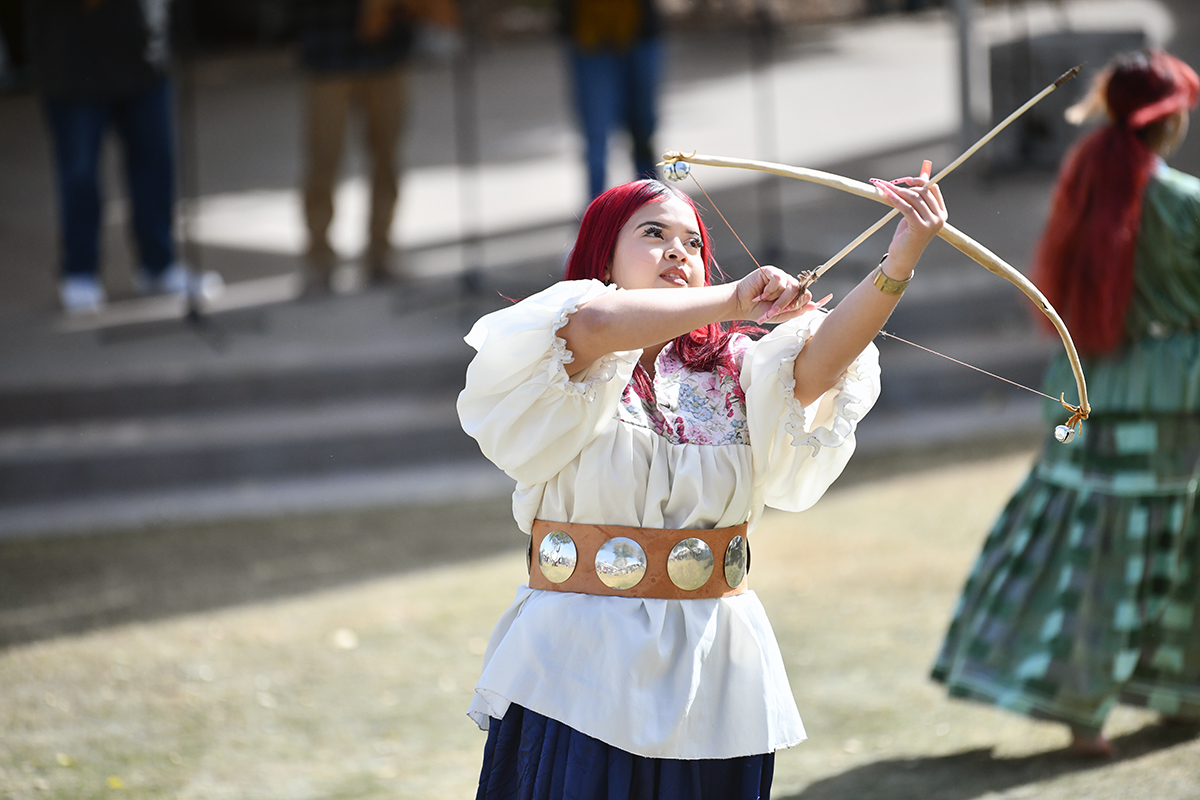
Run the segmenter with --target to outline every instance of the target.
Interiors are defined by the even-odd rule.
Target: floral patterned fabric
[[[718,445],[750,445],[745,393],[740,384],[741,365],[751,339],[737,333],[730,343],[730,359],[719,366],[716,372],[697,372],[686,368],[671,343],[657,357],[653,397],[645,396],[635,380],[626,385],[618,409],[617,419],[652,430],[672,444]]]

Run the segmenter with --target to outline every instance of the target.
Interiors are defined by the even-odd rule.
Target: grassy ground
[[[524,577],[524,556],[504,501],[439,509],[401,509],[230,526],[209,526],[0,547],[0,636],[0,796],[8,798],[471,798],[484,738],[464,715],[490,628]],[[866,478],[830,493],[815,509],[800,515],[771,514],[756,535],[752,582],[770,613],[811,740],[778,755],[775,798],[889,800],[993,798],[1200,798],[1200,739],[1156,725],[1152,715],[1120,708],[1108,726],[1125,755],[1114,763],[1079,760],[1065,754],[1062,728],[947,699],[925,676],[958,590],[989,523],[1030,462],[1028,453],[933,467],[891,478]]]

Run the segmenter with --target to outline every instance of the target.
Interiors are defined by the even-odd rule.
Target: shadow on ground
[[[1007,791],[1016,787],[1044,782],[1064,775],[1097,769],[1112,764],[1109,760],[1077,756],[1063,750],[1016,758],[994,758],[990,749],[981,748],[943,756],[877,761],[814,783],[799,794],[781,800],[841,800],[848,797],[857,800],[965,800]],[[1130,760],[1189,742],[1200,736],[1200,727],[1183,725],[1151,725],[1113,740],[1120,754],[1119,760]]]
[[[508,497],[485,501],[288,516],[278,518],[173,526],[64,538],[0,542],[0,648],[123,623],[148,620],[317,591],[445,564],[462,562],[522,548],[527,541],[513,522]]]

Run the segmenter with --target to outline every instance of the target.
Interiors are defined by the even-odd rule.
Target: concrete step
[[[361,363],[330,363],[269,372],[210,374],[178,379],[167,373],[104,386],[45,386],[0,390],[0,430],[109,421],[117,425],[132,419],[170,418],[188,414],[207,415],[226,413],[236,416],[249,409],[316,406],[408,395],[460,386],[470,354],[465,346],[453,355],[418,362],[383,360]]]
[[[32,499],[5,505],[0,518],[0,540],[89,533],[202,520],[269,517],[286,514],[301,514],[353,508],[447,503],[499,497],[512,491],[513,481],[480,456],[455,462],[394,469],[374,469],[313,476],[267,476],[208,484],[151,488],[133,487],[91,496]]]
[[[264,473],[174,485],[131,485],[102,492],[51,497],[27,497],[4,502],[0,520],[0,540],[86,533],[205,520],[301,514],[334,509],[438,503],[503,496],[512,491],[513,481],[474,450],[447,461],[344,470],[323,474],[272,474]],[[896,413],[878,407],[860,423],[852,469],[867,469],[878,460],[918,451],[939,452],[946,448],[995,447],[998,441],[1009,447],[1035,447],[1047,434],[1036,400],[1025,397],[1004,401],[986,400],[949,406],[932,406]]]
[[[390,290],[374,290],[351,295],[319,297],[217,315],[195,322],[172,320],[105,330],[64,333],[47,318],[0,320],[0,429],[92,420],[110,420],[372,399],[434,391],[459,391],[472,351],[461,339],[480,316],[544,288],[562,265],[530,262],[515,270],[493,269],[468,281],[462,278],[411,279]]]
[[[52,422],[0,428],[0,504],[97,496],[134,490],[159,490],[256,480],[282,480],[449,463],[478,458],[477,446],[461,430],[453,404],[463,379],[460,371],[440,386],[401,383],[396,393],[298,402],[295,398],[194,411]],[[881,359],[887,379],[876,413],[895,415],[956,407],[1018,402],[1024,393],[993,378],[892,341],[882,341]],[[1036,387],[1052,343],[1032,336],[999,344],[989,337],[973,336],[931,341],[934,346],[976,366]]]
[[[126,341],[57,340],[57,355],[65,364],[26,376],[11,373],[0,381],[0,430],[51,424],[238,411],[251,408],[305,406],[392,397],[434,391],[458,391],[472,352],[460,339],[475,318],[540,288],[546,283],[500,275],[486,277],[473,300],[455,297],[458,288],[426,289],[430,299],[442,296],[443,309],[420,311],[421,294],[406,298],[407,308],[399,318],[380,298],[336,298],[327,302],[345,305],[327,337],[299,330],[293,345],[267,343],[256,353],[258,336],[284,339],[283,331],[300,326],[303,313],[288,307],[260,310],[256,324],[269,330],[266,334],[242,331],[246,318],[219,317],[207,323],[234,343],[221,345],[228,352],[213,351],[201,341],[202,332],[193,332],[176,323],[161,331],[131,330]],[[1029,332],[1030,322],[1026,299],[986,273],[961,272],[936,281],[926,280],[913,285],[886,329],[922,344],[947,337],[958,338],[960,330],[1000,341]],[[174,348],[179,356],[137,363],[137,348],[145,342],[160,350]],[[820,288],[844,297],[854,283],[826,277]],[[103,378],[92,379],[88,370],[102,364]],[[460,318],[457,325],[446,326],[447,314]]]
[[[229,413],[181,415],[149,419],[133,418],[11,429],[0,433],[0,504],[54,498],[93,496],[111,492],[230,483],[248,479],[330,475],[344,472],[443,463],[477,455],[477,446],[461,431],[454,408],[454,394],[442,393],[421,398],[404,397],[388,400],[353,401],[305,407],[267,407]]]
[[[141,340],[80,341],[65,356],[78,366],[0,382],[0,503],[7,511],[18,505],[94,501],[140,493],[219,492],[248,483],[287,484],[479,462],[478,448],[459,428],[453,405],[472,352],[460,339],[475,318],[545,286],[551,263],[535,271],[489,272],[465,295],[459,282],[429,282],[404,293],[326,299],[322,315],[295,303],[258,311],[269,342],[238,332],[236,317],[214,319],[234,341],[226,351],[207,351],[178,327],[148,332],[160,360],[146,369],[135,360]],[[886,326],[889,331],[1027,386],[1038,386],[1045,362],[1058,343],[1038,337],[1031,327],[1025,298],[992,276],[934,258]],[[996,379],[887,339],[879,341],[886,381],[874,418],[975,408],[992,409],[1032,398]],[[862,269],[822,280],[824,289],[843,297]],[[91,362],[105,358],[102,382],[88,378]],[[163,353],[179,352],[182,368],[175,369]]]

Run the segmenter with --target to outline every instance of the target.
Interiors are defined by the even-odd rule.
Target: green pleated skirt
[[[1200,510],[1197,506],[1197,479],[1200,466],[1200,415],[1193,413],[1097,414],[1085,423],[1079,439],[1066,446],[1048,440],[1042,456],[996,522],[967,581],[932,674],[953,696],[976,700],[1035,717],[1065,722],[1084,732],[1098,732],[1107,714],[1118,702],[1147,707],[1169,716],[1200,719]]]

